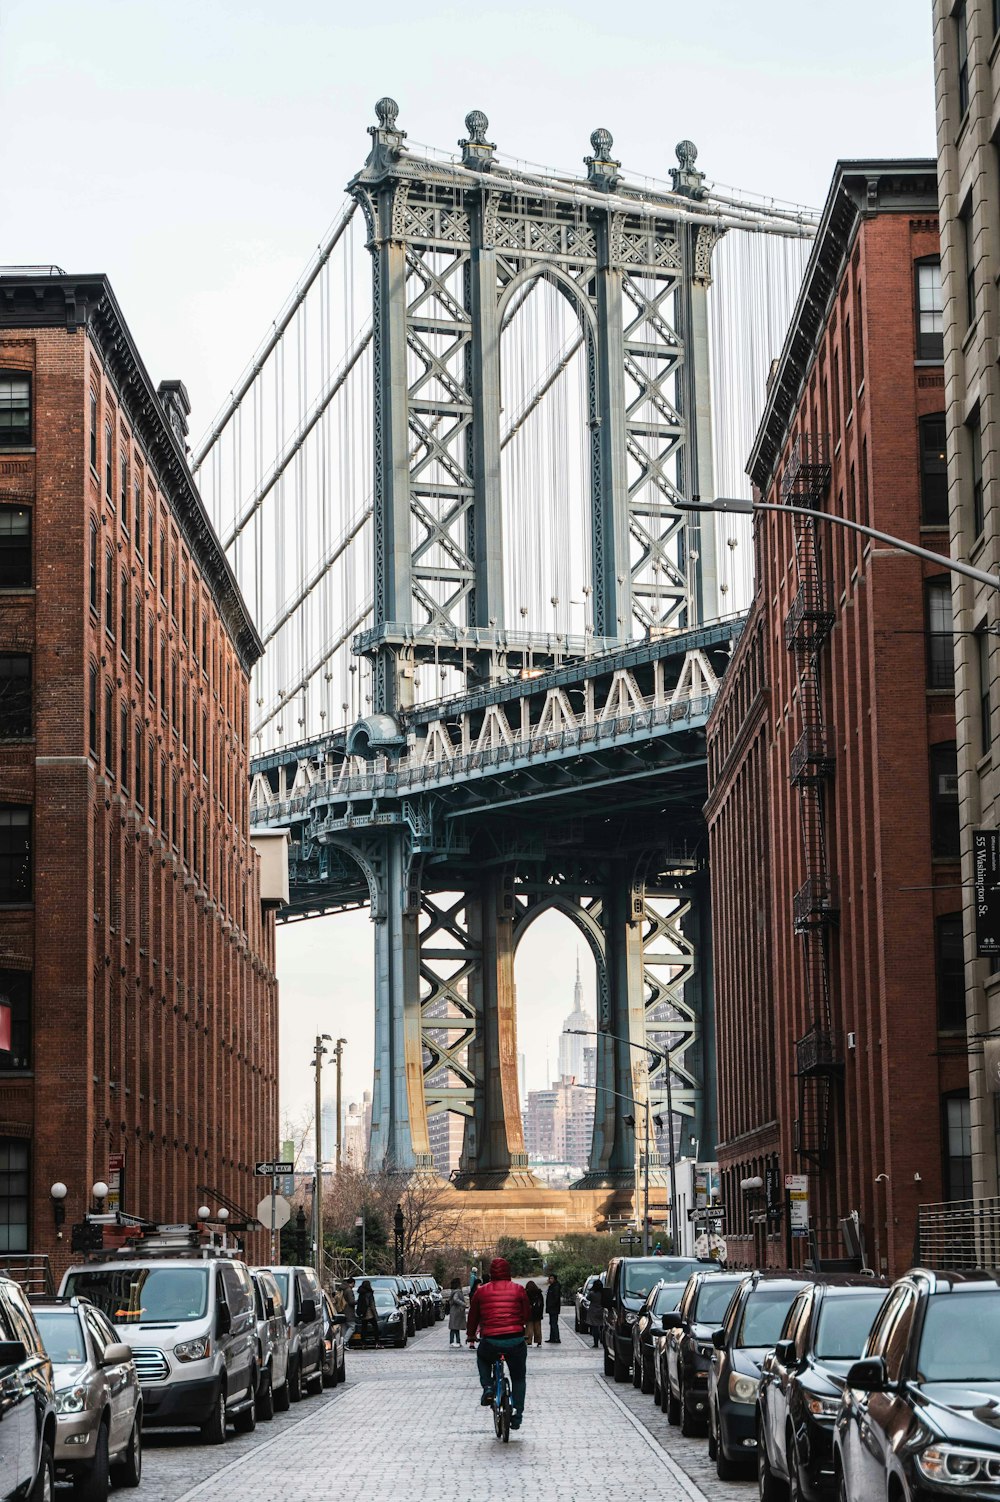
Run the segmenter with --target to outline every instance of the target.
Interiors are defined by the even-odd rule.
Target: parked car
[[[574,1330],[578,1333],[589,1331],[588,1315],[590,1290],[601,1275],[593,1274],[587,1278],[583,1284],[577,1291],[574,1297],[575,1314],[574,1319]]]
[[[258,1347],[257,1417],[269,1422],[277,1411],[285,1411],[289,1408],[288,1365],[289,1338],[281,1293],[272,1272],[266,1268],[253,1268],[251,1274],[254,1286]]]
[[[614,1257],[608,1266],[602,1298],[604,1309],[603,1338],[604,1372],[619,1382],[624,1382],[630,1375],[633,1351],[632,1330],[644,1301],[654,1285],[662,1279],[669,1278],[682,1281],[704,1264],[688,1258],[668,1256],[658,1257],[622,1257]]]
[[[52,1368],[31,1309],[20,1285],[0,1274],[0,1495],[7,1497],[15,1494],[52,1501],[55,1486],[54,1455],[56,1444],[57,1422]]]
[[[377,1285],[372,1279],[378,1327],[377,1339],[379,1343],[391,1344],[398,1348],[405,1348],[408,1338],[407,1311],[402,1301],[400,1292],[394,1287],[389,1286],[387,1281],[379,1279]],[[360,1346],[362,1342],[360,1327],[355,1327],[351,1343]]]
[[[45,1350],[52,1364],[57,1424],[54,1457],[58,1479],[73,1481],[76,1496],[87,1502],[104,1502],[112,1479],[116,1485],[139,1486],[142,1466],[142,1402],[138,1376],[131,1351],[97,1308],[75,1297],[68,1301],[34,1301],[32,1308]]]
[[[394,1295],[404,1312],[407,1337],[413,1337],[420,1326],[419,1322],[421,1313],[417,1300],[413,1291],[409,1289],[404,1279],[395,1275],[375,1275],[368,1278],[374,1292],[381,1288],[388,1288]]]
[[[206,1444],[224,1443],[228,1421],[240,1432],[251,1432],[256,1425],[257,1328],[252,1281],[244,1264],[214,1249],[200,1248],[197,1255],[122,1259],[70,1268],[63,1277],[60,1296],[84,1298],[96,1305],[132,1350],[141,1388],[144,1426],[198,1427]]]
[[[757,1399],[757,1458],[759,1493],[764,1502],[776,1502],[787,1496],[790,1502],[816,1502],[834,1497],[833,1432],[848,1367],[860,1357],[873,1323],[886,1297],[887,1283],[869,1277],[838,1277],[806,1287],[794,1299],[775,1347],[764,1359]]]
[[[703,1432],[707,1423],[707,1390],[709,1369],[713,1353],[712,1332],[723,1323],[728,1305],[745,1274],[725,1273],[716,1268],[699,1271],[689,1279],[675,1315],[664,1316],[661,1322],[666,1328],[662,1338],[654,1336],[654,1352],[657,1364],[654,1374],[654,1394],[658,1383],[660,1404],[671,1424],[679,1424],[683,1435],[689,1436]]]
[[[996,1271],[947,1272],[917,1269],[894,1283],[865,1344],[863,1356],[848,1369],[834,1436],[834,1464],[840,1495],[861,1502],[874,1498],[905,1498],[910,1502],[956,1494],[975,1499],[1000,1496],[1000,1274]]]
[[[664,1279],[655,1284],[643,1303],[632,1329],[632,1363],[633,1385],[647,1395],[654,1391],[654,1335],[658,1332],[663,1333],[662,1316],[676,1310],[686,1285],[686,1277],[679,1280]]]
[[[321,1392],[324,1345],[324,1330],[322,1294],[316,1273],[310,1266],[272,1266],[266,1270],[272,1274],[280,1292],[288,1334],[288,1389],[291,1402],[298,1402],[308,1394]]]
[[[434,1315],[430,1296],[426,1290],[419,1286],[418,1281],[415,1277],[407,1275],[400,1278],[405,1289],[415,1301],[416,1319],[417,1328],[425,1328],[434,1322]]]
[[[723,1326],[712,1333],[713,1352],[708,1377],[709,1457],[715,1461],[719,1479],[733,1479],[746,1473],[756,1458],[756,1402],[762,1362],[781,1334],[786,1315],[797,1293],[813,1279],[791,1273],[754,1271],[742,1280],[728,1305]]]
[[[323,1386],[331,1388],[346,1379],[345,1349],[344,1338],[345,1317],[336,1311],[330,1295],[324,1291],[322,1298],[322,1307],[324,1338],[322,1373]]]

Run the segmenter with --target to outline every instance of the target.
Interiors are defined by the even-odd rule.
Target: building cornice
[[[247,673],[263,653],[263,646],[190,471],[187,458],[171,426],[105,274],[81,275],[0,275],[0,330],[65,327],[71,333],[85,328],[98,347],[125,412],[175,516],[182,533],[209,586],[223,622]]]
[[[768,491],[802,396],[804,384],[823,337],[831,304],[863,219],[886,213],[937,215],[937,163],[932,159],[875,159],[838,161],[785,342],[769,382],[767,399],[746,470],[762,494]]]

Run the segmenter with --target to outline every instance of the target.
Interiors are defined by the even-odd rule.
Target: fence
[[[978,1268],[1000,1269],[1000,1197],[964,1200],[925,1205],[919,1207],[915,1259],[919,1265],[960,1270]]]

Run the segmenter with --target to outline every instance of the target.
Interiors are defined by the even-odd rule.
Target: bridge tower
[[[694,493],[713,495],[707,301],[713,249],[723,230],[708,203],[692,142],[679,144],[672,193],[647,194],[622,180],[609,132],[595,129],[580,181],[534,176],[499,163],[482,112],[469,113],[459,162],[419,157],[407,149],[394,100],[378,100],[370,155],[348,187],[365,215],[373,274],[374,606],[372,625],[354,643],[373,666],[373,710],[348,733],[346,754],[389,765],[405,751],[420,664],[446,662],[461,673],[468,692],[573,660],[574,646],[520,630],[504,614],[501,472],[501,338],[517,301],[543,279],[569,300],[584,340],[589,437],[590,613],[587,653],[614,653],[714,619],[720,614],[713,518],[688,519],[673,503]],[[661,848],[608,849],[567,871],[554,853],[524,882],[515,851],[468,875],[458,899],[443,900],[418,809],[400,823],[326,837],[366,871],[376,935],[376,1058],[371,1153],[373,1164],[431,1172],[428,1113],[456,1109],[467,1117],[460,1182],[470,1187],[530,1186],[518,1101],[513,964],[517,939],[544,906],[560,906],[579,925],[594,953],[599,976],[598,1105],[587,1187],[631,1188],[645,1093],[664,1100],[665,1072],[650,1077],[643,1045],[666,1032],[674,1073],[673,1102],[704,1146],[712,1141],[712,1102],[706,1098],[705,1015],[710,1003],[702,876],[673,868]],[[642,1141],[656,1182],[664,1172],[652,1145]],[[667,932],[672,938],[657,971],[657,945]]]

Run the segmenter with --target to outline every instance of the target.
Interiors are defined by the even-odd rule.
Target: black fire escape
[[[842,1070],[833,1045],[829,964],[829,934],[838,914],[834,882],[829,869],[825,822],[825,788],[834,771],[834,758],[823,716],[820,655],[835,620],[828,584],[824,578],[814,520],[797,515],[793,520],[798,590],[785,621],[786,646],[794,655],[798,679],[801,730],[790,756],[790,783],[798,789],[805,880],[794,896],[793,927],[802,940],[809,1027],[795,1045],[798,1109],[794,1137],[796,1152],[816,1168],[822,1168],[829,1148],[834,1085]],[[831,475],[827,434],[802,434],[797,438],[781,483],[782,501],[817,511],[825,500]]]

